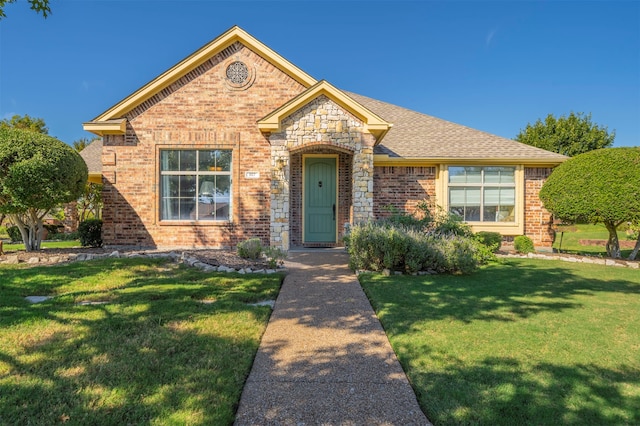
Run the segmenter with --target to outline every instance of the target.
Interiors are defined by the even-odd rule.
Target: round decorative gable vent
[[[225,71],[226,81],[231,88],[236,89],[245,89],[249,87],[253,81],[255,77],[253,70],[248,67],[244,62],[238,61],[233,61],[227,66]]]

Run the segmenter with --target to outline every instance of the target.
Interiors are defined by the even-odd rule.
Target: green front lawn
[[[249,302],[275,299],[283,277],[275,275],[256,275],[248,276],[207,273],[159,260],[147,259],[105,259],[68,265],[32,268],[6,266],[0,267],[0,424],[52,425],[57,424],[156,424],[223,425],[232,423],[243,386],[270,314],[270,308],[250,306]],[[23,298],[30,295],[55,296],[44,303],[31,304]]]
[[[361,275],[360,280],[376,311],[429,419],[437,425],[464,424],[506,425],[523,424],[569,424],[573,425],[640,424],[640,272],[631,269],[526,259],[515,259],[485,267],[476,274],[467,276],[401,276]]]
[[[69,240],[67,241],[43,241],[41,244],[41,248],[45,249],[48,248],[52,249],[55,248],[69,248],[80,247],[80,240]],[[24,250],[24,243],[18,243],[14,244],[12,243],[3,243],[3,251],[7,253],[12,252]]]
[[[607,230],[603,224],[579,224],[566,227],[568,229],[563,232],[556,232],[555,240],[553,244],[553,248],[564,253],[577,253],[606,256],[606,242],[609,236]],[[589,246],[580,244],[580,240],[604,240],[603,244],[599,246]],[[627,234],[623,231],[618,231],[618,237],[621,242],[627,240]],[[621,249],[622,257],[625,258],[630,254],[631,249]]]

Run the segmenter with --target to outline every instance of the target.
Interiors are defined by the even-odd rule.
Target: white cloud
[[[485,46],[487,47],[491,44],[494,37],[497,32],[497,30],[495,29],[491,29],[493,30],[490,30],[485,39]]]

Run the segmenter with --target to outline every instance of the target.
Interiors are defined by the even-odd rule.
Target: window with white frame
[[[227,221],[231,219],[232,205],[232,176],[231,172],[232,162],[232,150],[161,150],[160,155],[160,210],[161,220],[168,221],[174,220]]]
[[[515,167],[507,167],[487,166],[483,167],[473,166],[449,166],[448,171],[448,199],[449,211],[458,215],[468,222],[515,222],[516,187],[515,182]]]

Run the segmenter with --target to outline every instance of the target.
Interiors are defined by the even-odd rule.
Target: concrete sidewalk
[[[416,398],[383,330],[355,276],[347,267],[348,257],[344,250],[319,250],[291,252],[287,265],[289,272],[284,282],[242,394],[235,425],[431,425],[418,406]]]

